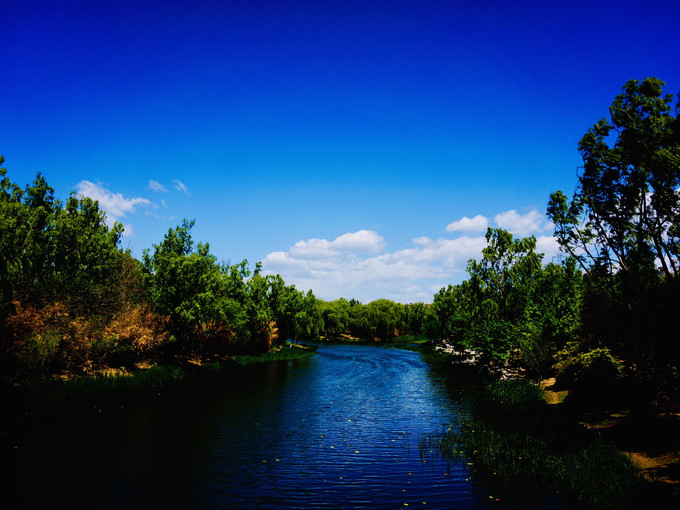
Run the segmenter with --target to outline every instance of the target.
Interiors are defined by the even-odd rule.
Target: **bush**
[[[62,338],[61,333],[57,330],[48,330],[27,339],[21,346],[18,355],[20,360],[25,366],[31,370],[44,371],[50,370],[61,365],[63,361],[62,342]]]
[[[623,378],[624,370],[623,363],[612,354],[609,348],[600,347],[583,352],[579,352],[582,346],[576,342],[569,342],[565,348],[556,355],[557,361],[554,367],[557,372],[557,378],[559,383],[576,389],[606,387],[610,386]]]

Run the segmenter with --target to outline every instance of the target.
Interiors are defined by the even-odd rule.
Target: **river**
[[[469,459],[450,464],[418,446],[420,436],[458,428],[466,413],[465,401],[452,396],[450,389],[415,352],[389,347],[353,345],[320,345],[316,357],[237,368],[220,377],[110,408],[91,407],[80,413],[36,425],[26,436],[16,440],[11,454],[12,472],[4,498],[17,498],[10,508],[45,508],[49,507],[130,509],[139,508],[231,509],[236,508],[445,508],[466,509],[489,508],[564,508],[560,502],[548,494],[531,495],[518,502],[501,495],[475,476],[474,465]]]

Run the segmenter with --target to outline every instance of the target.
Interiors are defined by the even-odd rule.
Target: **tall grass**
[[[471,458],[479,475],[492,480],[503,489],[519,491],[523,487],[545,487],[562,493],[568,498],[590,508],[626,508],[640,493],[641,483],[636,469],[630,460],[611,445],[581,429],[567,416],[546,404],[538,387],[527,380],[495,381],[486,385],[474,401],[469,419],[465,421],[459,431],[421,438],[421,448],[437,449],[445,459],[459,460],[463,458]]]

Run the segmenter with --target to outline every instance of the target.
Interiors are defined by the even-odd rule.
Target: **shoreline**
[[[582,411],[578,417],[578,423],[586,429],[611,442],[637,466],[641,477],[650,483],[668,485],[676,496],[680,496],[680,405],[676,404],[667,409],[657,406],[641,415],[632,412],[627,408],[598,413]],[[554,390],[555,377],[541,380],[540,385],[547,403],[558,406],[563,405],[568,394],[568,390]]]

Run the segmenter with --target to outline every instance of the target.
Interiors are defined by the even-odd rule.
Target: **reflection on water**
[[[423,455],[419,447],[419,436],[458,428],[465,406],[450,397],[443,382],[433,375],[417,353],[384,347],[336,345],[319,347],[318,355],[310,359],[240,368],[227,375],[130,404],[121,409],[90,409],[81,416],[39,425],[29,436],[21,439],[11,453],[15,468],[10,490],[29,506],[65,504],[75,507],[114,508],[513,508],[512,502],[496,501],[494,494],[477,483],[467,462],[448,464],[435,456]],[[557,502],[538,498],[522,504],[521,508],[557,508]]]

